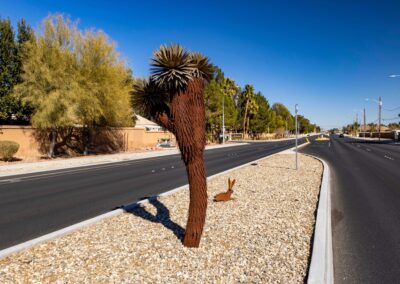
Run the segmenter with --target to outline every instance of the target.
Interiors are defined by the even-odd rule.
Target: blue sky
[[[400,74],[400,1],[218,1],[40,1],[14,0],[0,2],[0,17],[9,17],[14,22],[23,17],[35,28],[39,27],[41,20],[50,13],[62,12],[80,21],[80,28],[95,28],[104,30],[117,44],[119,51],[133,70],[135,76],[147,76],[149,69],[149,60],[153,51],[163,43],[177,42],[194,51],[199,51],[209,56],[212,62],[222,68],[226,76],[233,78],[241,86],[249,82],[271,102],[282,102],[294,112],[294,104],[299,103],[301,113],[324,128],[331,128],[353,122],[357,111],[362,118],[362,108],[366,106],[368,123],[377,119],[377,104],[364,101],[367,97],[376,99],[382,95],[384,109],[390,109],[400,106],[400,78],[388,78],[392,74]],[[383,111],[383,118],[394,118],[398,112]]]

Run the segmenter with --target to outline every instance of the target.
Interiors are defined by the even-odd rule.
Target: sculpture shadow
[[[157,210],[156,215],[151,214],[143,208],[141,204],[136,205],[131,208],[128,207],[124,208],[126,212],[133,214],[138,217],[154,223],[160,223],[166,228],[173,232],[176,237],[182,242],[184,237],[185,230],[181,226],[174,222],[170,218],[170,213],[167,207],[156,198],[158,197],[149,198],[149,203],[153,205]]]

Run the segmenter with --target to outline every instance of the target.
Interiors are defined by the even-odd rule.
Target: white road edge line
[[[309,284],[334,284],[333,256],[332,239],[331,216],[331,205],[330,170],[328,164],[322,159],[311,155],[310,156],[321,161],[324,167],[318,204],[313,246],[311,260],[307,282]]]
[[[27,249],[31,247],[39,244],[71,233],[77,230],[98,222],[104,219],[110,218],[117,215],[121,214],[125,212],[131,208],[140,204],[149,202],[150,198],[166,196],[174,193],[183,189],[188,188],[188,184],[176,188],[158,195],[131,204],[124,207],[126,210],[122,208],[116,209],[114,210],[84,221],[75,224],[53,232],[19,244],[13,246],[2,250],[0,250],[0,260],[10,255]],[[230,169],[216,174],[209,177],[207,177],[207,181],[230,172],[244,167],[257,162],[266,158],[274,156],[286,151],[296,149],[293,147],[261,158],[236,167]],[[298,148],[301,148],[311,143],[310,142],[306,142],[298,146]]]

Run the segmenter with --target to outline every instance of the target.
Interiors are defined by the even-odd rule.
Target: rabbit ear
[[[230,186],[230,189],[232,189],[236,181],[236,179],[233,179]]]
[[[228,179],[228,185],[229,189],[231,185],[231,181],[229,177]]]

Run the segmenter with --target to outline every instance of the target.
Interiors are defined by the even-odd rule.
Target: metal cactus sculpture
[[[181,153],[181,157],[185,165],[189,183],[190,195],[190,200],[188,218],[183,244],[188,247],[199,247],[206,216],[207,202],[207,187],[203,155],[205,144],[205,122],[204,89],[205,83],[210,80],[214,70],[207,57],[197,53],[189,53],[182,46],[175,44],[169,46],[163,45],[154,54],[152,60],[151,76],[148,81],[143,81],[135,85],[134,90],[133,103],[136,108],[141,108],[142,112],[150,114],[158,123],[175,135]]]

